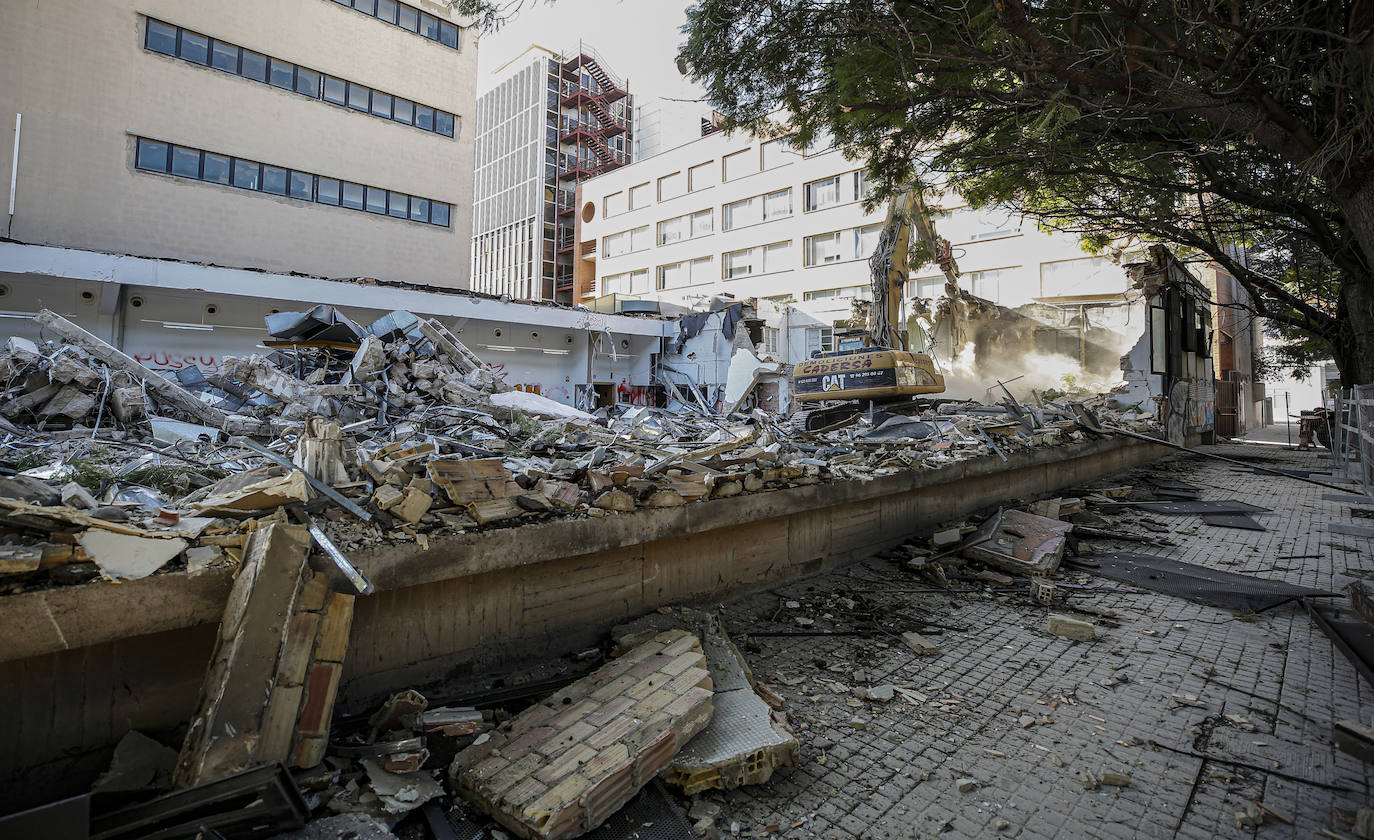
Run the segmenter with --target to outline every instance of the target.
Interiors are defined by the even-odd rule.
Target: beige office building
[[[477,38],[444,4],[418,0],[96,0],[6,1],[0,22],[0,234],[20,242],[341,278],[359,276],[457,289],[469,285]]]

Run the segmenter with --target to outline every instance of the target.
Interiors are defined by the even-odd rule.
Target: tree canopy
[[[1262,314],[1289,332],[1326,343],[1348,381],[1374,382],[1374,61],[1371,57],[1374,5],[1353,0],[1171,0],[955,0],[699,0],[689,12],[681,58],[731,128],[793,133],[800,144],[828,131],[848,154],[867,160],[881,202],[929,168],[975,204],[1015,205],[1048,227],[1081,233],[1098,246],[1123,236],[1171,243],[1216,261],[1249,290]],[[789,116],[784,128],[769,119],[781,110]]]

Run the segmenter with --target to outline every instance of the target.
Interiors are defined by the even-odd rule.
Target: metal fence
[[[1332,456],[1334,471],[1343,473],[1360,484],[1362,491],[1368,496],[1374,488],[1374,385],[1365,385],[1335,392],[1334,419],[1332,434]]]

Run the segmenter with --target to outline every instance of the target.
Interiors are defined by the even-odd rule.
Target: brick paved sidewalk
[[[1331,722],[1342,718],[1374,722],[1374,695],[1303,611],[1290,605],[1257,615],[1241,615],[1167,595],[1138,591],[1104,578],[1062,569],[1055,580],[1073,586],[1066,607],[1098,623],[1096,642],[1069,642],[1044,632],[1048,610],[1020,592],[1001,594],[963,581],[958,592],[929,593],[929,583],[890,560],[873,559],[840,571],[726,605],[721,619],[738,636],[748,631],[842,631],[869,607],[893,633],[868,639],[842,635],[740,638],[756,674],[786,697],[803,743],[803,764],[765,785],[705,797],[723,806],[716,822],[725,837],[736,822],[741,835],[808,837],[1314,837],[1323,829],[1354,836],[1338,815],[1372,803],[1368,768],[1330,746]],[[1144,550],[1195,563],[1338,591],[1353,577],[1374,577],[1374,539],[1326,533],[1324,522],[1350,520],[1350,504],[1322,500],[1323,488],[1179,454],[1097,485],[1123,485],[1150,473],[1200,485],[1205,499],[1239,499],[1276,510],[1259,518],[1270,530],[1259,532],[1213,528],[1192,516],[1118,516],[1121,528],[1142,532],[1151,520],[1179,545],[1161,548],[1094,540],[1096,550]],[[1279,467],[1324,468],[1318,455],[1231,444],[1215,450]],[[937,656],[918,657],[897,638],[919,620],[944,626]],[[1256,799],[1294,821],[1293,827],[1266,816],[1262,828],[1237,828],[1236,813]],[[858,700],[848,688],[893,683],[906,691],[887,703]],[[1127,773],[1129,786],[1086,789],[1080,773]],[[1203,753],[1278,771],[1271,773],[1193,756]],[[956,779],[977,781],[968,793],[957,790]]]

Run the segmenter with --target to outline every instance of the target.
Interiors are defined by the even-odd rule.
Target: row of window
[[[146,49],[226,72],[300,94],[449,137],[455,137],[457,120],[453,114],[351,82],[150,18],[146,22],[145,45]]]
[[[792,189],[788,188],[731,202],[722,206],[722,230],[726,231],[791,216],[793,212]],[[811,182],[804,185],[805,211],[816,211],[854,201],[867,196],[870,186],[863,169]],[[711,210],[706,210],[658,223],[658,245],[711,233]],[[604,246],[607,256],[617,255],[609,243],[624,233],[605,237],[608,241]],[[693,220],[689,234],[683,222],[689,217]],[[607,197],[607,202],[617,196],[624,197],[624,192]],[[675,231],[677,235],[665,235],[665,230]],[[634,200],[634,189],[630,191],[631,205]],[[701,225],[696,224],[699,217],[704,221]]]
[[[393,0],[335,0],[338,4],[355,9],[363,13],[411,32],[417,33],[430,40],[456,50],[461,50],[461,29],[455,25],[423,12],[413,6]]]
[[[849,260],[866,259],[876,246],[882,225],[875,224],[857,228],[853,228],[805,237],[803,241],[804,265],[808,267]],[[722,253],[722,278],[729,280],[790,269],[788,254],[793,241],[779,242]],[[604,238],[605,257],[618,256],[647,248],[649,228],[645,226]],[[690,232],[693,224],[699,224],[709,233],[710,210],[688,215],[659,224],[659,244],[664,244],[664,224],[673,224],[675,233]],[[631,283],[633,271],[607,277]],[[660,284],[659,289],[674,287]]]
[[[718,182],[715,161],[708,161],[658,178],[656,183],[648,182],[604,196],[602,205],[604,217],[611,217],[648,206],[653,200],[655,185],[657,189],[657,200],[661,202],[713,186]],[[750,148],[724,156],[721,160],[720,179],[727,182],[784,165],[802,156],[811,156],[829,150],[832,146],[831,138],[827,135],[818,138],[812,145],[800,151],[786,138],[762,142],[757,150]],[[861,195],[866,198],[868,187],[863,186]]]
[[[398,192],[216,153],[143,138],[136,138],[135,165],[137,169],[357,210],[444,227],[450,225],[451,205]]]

